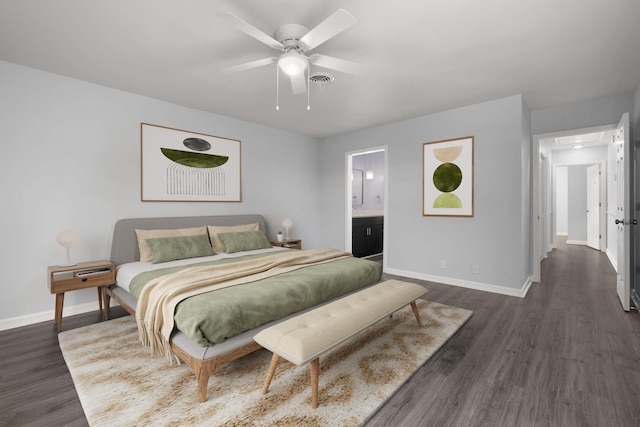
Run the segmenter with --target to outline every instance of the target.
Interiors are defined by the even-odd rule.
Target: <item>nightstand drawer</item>
[[[285,239],[281,241],[270,241],[271,245],[275,247],[279,247],[302,250],[302,243],[301,239]]]
[[[65,292],[73,290],[110,285],[116,282],[115,281],[113,270],[85,276],[66,276],[61,275],[60,279],[56,278],[57,274],[54,273],[51,283],[51,292],[54,293]]]

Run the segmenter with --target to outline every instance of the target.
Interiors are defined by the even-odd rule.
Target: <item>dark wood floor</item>
[[[640,316],[637,312],[623,313],[615,293],[615,274],[605,255],[585,247],[560,245],[543,264],[541,283],[533,285],[526,298],[521,299],[426,282],[431,300],[473,310],[474,314],[467,324],[369,420],[369,426],[640,426]],[[85,426],[86,422],[71,379],[59,349],[53,321],[0,332],[0,426]],[[100,321],[98,312],[65,318],[63,324],[65,330]],[[124,311],[112,308],[112,317],[125,315]]]
[[[473,310],[474,314],[466,325],[378,411],[366,426],[640,426],[640,315],[635,311],[628,313],[622,310],[615,291],[615,273],[606,256],[585,246],[566,245],[561,243],[542,264],[541,283],[533,285],[524,299],[454,288],[442,285],[428,284],[427,299]]]

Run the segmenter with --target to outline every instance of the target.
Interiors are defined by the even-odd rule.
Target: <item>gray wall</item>
[[[478,282],[509,289],[522,289],[524,278],[530,276],[529,263],[522,251],[528,251],[530,227],[528,213],[521,212],[530,198],[528,171],[522,170],[529,160],[530,144],[525,135],[527,123],[522,117],[525,110],[521,96],[518,95],[358,131],[325,139],[320,148],[320,182],[322,245],[345,248],[345,217],[346,153],[373,147],[387,146],[388,178],[388,214],[384,223],[388,241],[385,250],[388,269],[409,274]],[[467,136],[475,136],[474,155],[474,177],[475,205],[473,218],[422,217],[422,143]],[[479,263],[479,274],[471,274],[471,263]],[[439,269],[440,260],[447,260],[447,269]]]
[[[532,164],[531,157],[532,153],[531,118],[530,110],[524,100],[521,103],[522,108],[521,121],[521,179],[522,190],[520,194],[521,200],[520,215],[521,213],[521,230],[520,245],[522,265],[521,274],[521,280],[524,284],[529,277],[532,271],[532,239],[533,233],[532,210],[532,206],[531,202],[533,189],[531,168]]]
[[[587,217],[586,213],[587,205],[587,184],[586,165],[575,165],[567,167],[568,171],[567,176],[568,204],[568,235],[567,240],[581,242],[586,242],[587,238]]]
[[[3,276],[0,286],[0,320],[43,313],[43,320],[52,315],[55,298],[47,288],[46,267],[64,262],[64,250],[56,242],[57,233],[70,227],[80,233],[80,242],[72,248],[72,258],[77,261],[108,259],[113,228],[116,219],[130,217],[251,213],[263,213],[270,227],[269,236],[273,238],[283,219],[288,217],[293,219],[292,236],[302,238],[307,249],[319,245],[318,214],[321,200],[313,190],[318,184],[318,140],[312,138],[178,106],[164,102],[0,61],[0,124],[3,152],[0,158],[0,189],[3,201],[2,234],[4,242],[0,263]],[[242,203],[165,203],[140,201],[140,122],[144,122],[242,140]],[[74,306],[90,303],[92,309],[98,309],[95,289],[71,292],[65,296],[65,313],[69,314]]]
[[[565,166],[555,168],[554,183],[555,196],[554,207],[554,216],[555,220],[556,234],[568,236],[568,200],[569,196],[568,191],[568,168]]]
[[[531,130],[533,135],[612,124],[617,124],[622,116],[626,112],[631,112],[633,107],[633,92],[593,100],[536,110],[531,111]]]

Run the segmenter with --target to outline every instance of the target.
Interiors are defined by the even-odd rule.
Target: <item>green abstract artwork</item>
[[[423,216],[473,216],[473,137],[423,143]]]
[[[435,200],[433,204],[433,208],[455,208],[457,209],[462,208],[462,203],[460,199],[454,194],[449,193],[445,193],[438,196]]]
[[[189,152],[185,151],[166,148],[160,148],[161,152],[169,159],[177,163],[188,167],[199,168],[211,168],[223,165],[228,161],[229,157],[227,156],[222,156],[200,153]]]
[[[433,182],[435,187],[442,192],[448,193],[453,191],[458,188],[462,181],[462,171],[458,166],[453,163],[445,163],[437,167],[433,175]]]

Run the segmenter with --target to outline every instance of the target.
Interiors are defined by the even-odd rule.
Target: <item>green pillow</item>
[[[219,233],[218,236],[224,245],[227,253],[231,253],[250,250],[267,248],[271,248],[272,246],[263,231],[245,231],[243,232]]]
[[[150,248],[152,257],[152,263],[160,263],[175,260],[215,255],[211,246],[208,235],[204,234],[199,235],[181,236],[169,237],[151,238],[145,240]]]

